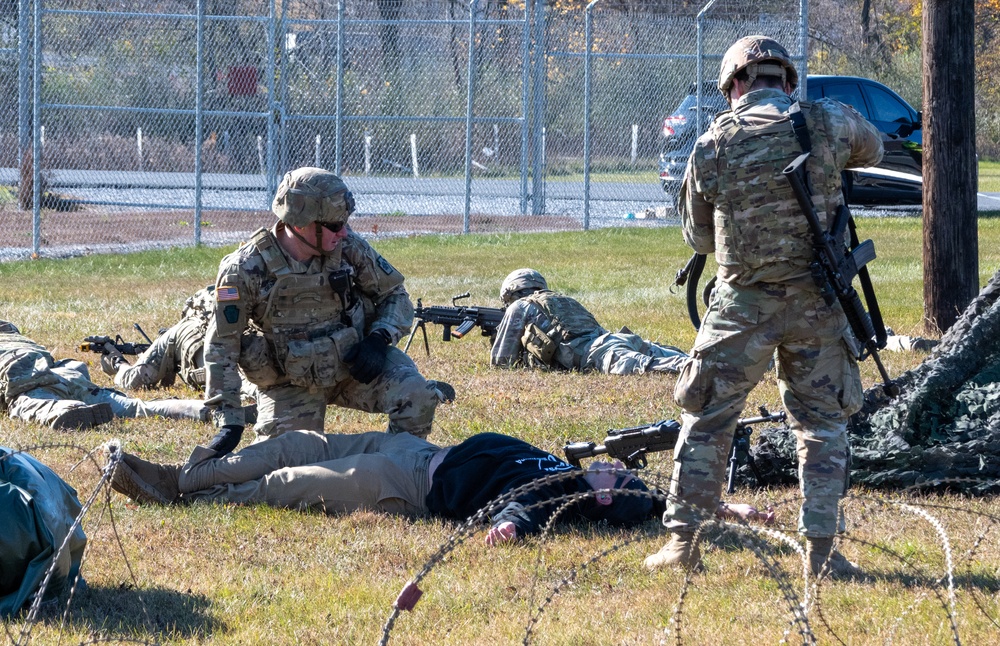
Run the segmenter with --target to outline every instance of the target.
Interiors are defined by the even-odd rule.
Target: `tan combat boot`
[[[695,536],[693,532],[673,532],[670,540],[655,554],[648,556],[644,562],[645,567],[651,571],[668,567],[677,567],[687,569],[697,569],[700,565],[701,556],[699,547],[695,541]]]
[[[814,537],[807,537],[807,554],[811,571],[814,576],[829,576],[833,578],[842,578],[846,579],[859,577],[863,574],[857,564],[851,562],[838,551],[833,549],[833,537],[818,538]]]
[[[121,458],[113,470],[111,481],[112,489],[127,496],[136,502],[167,505],[178,501],[180,494],[178,482],[182,465],[173,465],[159,464],[143,460],[130,454],[121,451]]]

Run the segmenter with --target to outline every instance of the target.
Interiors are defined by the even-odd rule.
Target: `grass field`
[[[817,590],[804,588],[798,554],[775,537],[741,540],[739,533],[716,534],[704,571],[686,583],[680,572],[645,573],[640,562],[664,542],[659,522],[626,532],[602,527],[561,526],[550,536],[489,550],[480,531],[461,541],[420,583],[425,595],[413,611],[399,615],[388,637],[391,644],[507,644],[527,641],[540,644],[797,644],[984,644],[1000,642],[1000,544],[995,526],[1000,506],[992,499],[853,491],[845,507],[849,529],[841,549],[872,575],[866,581],[826,582]],[[138,506],[102,491],[85,522],[90,542],[83,570],[88,586],[75,595],[64,626],[59,607],[30,627],[17,620],[5,624],[7,639],[49,644],[101,641],[182,644],[378,644],[397,593],[454,534],[459,526],[436,520],[413,520],[366,512],[336,517],[269,508],[201,505],[173,508]],[[608,329],[627,325],[644,337],[688,348],[695,338],[681,294],[671,288],[672,278],[690,254],[674,228],[494,236],[422,236],[378,241],[374,245],[406,276],[410,295],[426,304],[449,304],[451,296],[468,290],[475,304],[496,306],[500,280],[513,268],[531,265],[545,274],[551,286],[581,300]],[[491,370],[486,339],[474,335],[445,344],[430,325],[430,357],[416,341],[410,351],[425,376],[450,381],[459,393],[456,403],[440,407],[431,440],[446,446],[483,430],[515,435],[559,455],[565,442],[602,439],[607,430],[677,416],[671,375],[614,376]],[[57,356],[87,360],[95,383],[111,385],[92,356],[76,348],[85,335],[119,333],[134,342],[133,322],[151,331],[175,322],[186,297],[213,280],[219,260],[232,246],[0,264],[0,318],[13,321]],[[130,452],[161,461],[179,461],[215,431],[202,424],[151,419],[121,420],[87,431],[68,434],[5,418],[2,443],[31,449],[87,497],[99,480],[97,468],[83,453],[117,437]],[[921,222],[916,218],[860,221],[860,235],[874,239],[880,257],[871,265],[887,323],[903,334],[922,334]],[[775,533],[796,540],[796,490],[738,490],[732,500],[774,505],[779,517]],[[1000,266],[1000,217],[979,220],[981,284]],[[328,431],[355,432],[384,428],[384,418],[331,408],[327,416]],[[670,455],[651,455],[646,480],[662,484],[669,475]],[[924,354],[886,353],[885,363],[892,374],[916,366]],[[777,387],[765,382],[751,395],[750,406],[778,407]],[[946,556],[954,562],[955,596],[941,582]],[[773,567],[765,566],[748,544],[768,552]],[[875,382],[871,361],[862,366],[866,386]],[[177,386],[162,396],[197,396]],[[800,603],[806,619],[793,621]]]

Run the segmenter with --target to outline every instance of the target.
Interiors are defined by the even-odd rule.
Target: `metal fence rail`
[[[16,15],[0,16],[0,77],[10,87],[0,119],[0,214],[8,224],[0,230],[0,257],[56,254],[77,248],[119,250],[150,244],[226,243],[270,222],[269,201],[283,172],[302,165],[324,166],[342,175],[359,199],[355,228],[374,233],[398,230],[468,232],[658,225],[673,222],[669,201],[656,180],[662,120],[697,80],[712,79],[722,53],[738,36],[762,32],[780,39],[804,63],[806,1],[716,0],[693,9],[672,0],[637,3],[593,1],[582,11],[564,11],[543,2],[356,0],[206,0],[157,4],[156,13],[140,0],[122,0],[113,12],[96,0],[18,0]]]

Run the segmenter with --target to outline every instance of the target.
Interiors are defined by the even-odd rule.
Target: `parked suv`
[[[807,82],[807,95],[809,100],[827,97],[851,105],[883,133],[884,158],[876,168],[852,169],[845,174],[845,186],[850,204],[920,204],[922,197],[922,115],[889,88],[873,80],[851,76],[809,75]],[[659,167],[661,186],[672,199],[676,197],[687,161],[696,139],[696,85],[692,84],[677,110],[663,121],[664,142]],[[707,128],[715,114],[728,108],[714,80],[703,84],[702,132]]]

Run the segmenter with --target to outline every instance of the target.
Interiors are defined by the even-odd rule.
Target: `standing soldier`
[[[205,340],[206,403],[214,408],[214,419],[220,431],[207,447],[223,455],[237,446],[245,423],[240,407],[240,369],[258,388],[258,416],[254,428],[259,436],[274,436],[293,429],[323,432],[326,405],[331,404],[388,415],[388,433],[407,432],[422,438],[429,435],[437,403],[454,400],[454,390],[447,383],[425,380],[411,359],[394,345],[411,327],[414,309],[399,272],[346,224],[355,207],[353,196],[339,176],[320,168],[304,167],[285,174],[271,206],[278,220],[271,229],[259,229],[249,241],[222,260],[216,281],[214,313],[209,322]]]
[[[798,529],[805,536],[811,569],[817,575],[827,568],[838,574],[853,574],[857,569],[832,547],[847,476],[847,419],[863,403],[856,342],[840,304],[827,305],[809,271],[815,257],[810,227],[781,171],[801,153],[811,151],[807,169],[817,211],[828,227],[842,201],[841,170],[854,166],[874,166],[882,157],[880,133],[851,107],[826,99],[809,103],[790,99],[798,78],[786,49],[769,37],[751,36],[738,40],[723,56],[718,86],[733,109],[718,115],[706,133],[699,138],[689,160],[679,199],[684,239],[698,254],[716,253],[718,284],[688,362],[680,372],[673,397],[684,410],[671,487],[672,501],[663,518],[673,537],[658,553],[645,559],[649,569],[670,565],[693,567],[701,560],[694,532],[718,503],[736,422],[751,389],[762,379],[776,350],[779,388],[797,444],[802,502]]]
[[[500,297],[506,309],[491,350],[491,365],[501,367],[521,365],[563,370],[598,371],[608,374],[624,375],[651,372],[677,372],[688,355],[676,347],[657,344],[643,339],[625,328],[615,334],[603,328],[586,308],[573,298],[550,290],[544,277],[535,269],[523,268],[511,272],[502,283]]]

